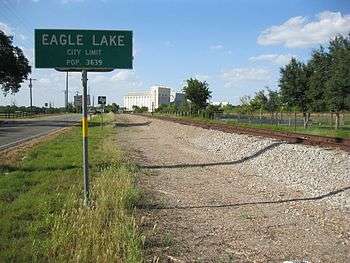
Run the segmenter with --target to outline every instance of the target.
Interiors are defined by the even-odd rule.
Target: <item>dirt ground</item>
[[[191,139],[199,133],[201,129],[164,121],[129,115],[119,115],[117,119],[118,140],[122,147],[143,170],[139,179],[139,185],[143,193],[143,198],[137,210],[140,225],[145,238],[145,255],[148,262],[282,262],[287,261],[306,262],[350,262],[350,216],[349,211],[328,206],[325,198],[310,198],[310,194],[294,190],[283,184],[258,176],[244,174],[235,168],[235,164],[222,162],[215,154],[210,155],[191,143]]]

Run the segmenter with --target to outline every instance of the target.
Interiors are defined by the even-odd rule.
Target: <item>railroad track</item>
[[[266,129],[251,128],[231,125],[223,123],[221,124],[208,124],[195,121],[191,120],[181,119],[171,117],[157,116],[150,116],[148,117],[171,121],[177,123],[185,125],[189,125],[199,127],[206,129],[210,129],[230,133],[246,134],[263,137],[276,139],[286,141],[290,143],[298,143],[308,145],[319,146],[325,148],[334,148],[343,150],[350,153],[350,139],[322,136],[313,135],[296,133],[284,132],[273,131]]]

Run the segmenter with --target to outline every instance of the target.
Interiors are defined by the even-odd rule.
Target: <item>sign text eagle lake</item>
[[[45,29],[35,29],[35,64],[36,68],[81,69],[93,70],[118,68],[131,69],[133,60],[132,53],[132,31],[126,31],[120,30],[116,31],[110,30],[67,30]]]

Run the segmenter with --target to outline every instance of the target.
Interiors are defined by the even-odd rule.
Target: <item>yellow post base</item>
[[[88,121],[87,117],[83,117],[82,120],[82,129],[83,137],[88,137]]]

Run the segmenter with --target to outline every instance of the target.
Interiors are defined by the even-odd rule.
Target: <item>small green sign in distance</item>
[[[77,30],[55,29],[35,29],[35,68],[54,68],[62,70],[88,70],[121,69],[132,69],[133,65],[132,31],[98,30]]]

